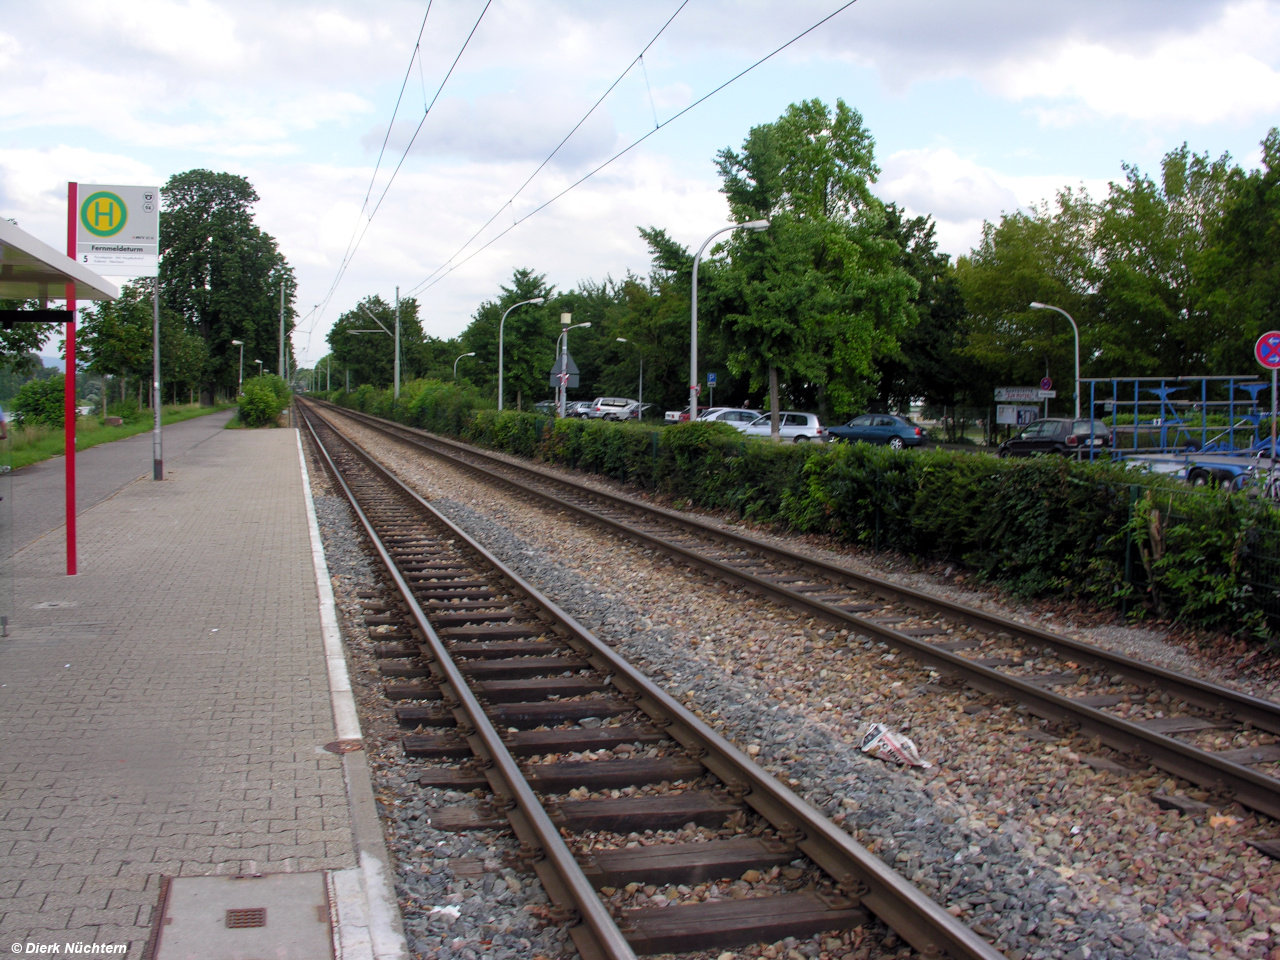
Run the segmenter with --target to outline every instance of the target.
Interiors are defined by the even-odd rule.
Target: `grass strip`
[[[65,450],[63,428],[40,425],[25,426],[10,424],[11,466],[14,470],[64,454]],[[80,417],[77,422],[76,449],[81,451],[100,444],[130,437],[153,430],[154,422],[152,416],[145,416],[136,421],[117,426],[104,426],[96,417]],[[221,404],[206,408],[195,403],[162,406],[162,425],[167,425],[226,410],[235,404]]]

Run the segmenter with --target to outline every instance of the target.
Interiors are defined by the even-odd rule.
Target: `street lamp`
[[[640,365],[638,389],[638,409],[637,420],[642,419],[643,415],[643,353],[639,352]],[[617,342],[628,343],[627,338],[621,337],[616,337]],[[639,345],[637,343],[637,349],[639,350]]]
[[[231,340],[231,345],[236,345],[240,348],[239,353],[238,395],[243,393],[242,387],[243,379],[243,349],[244,343],[240,340],[235,339]]]
[[[697,293],[698,269],[701,256],[711,241],[721,234],[740,229],[747,229],[758,232],[766,229],[771,225],[767,218],[729,226],[716,231],[707,238],[699,249],[693,260],[691,302],[691,327],[690,384],[689,392],[690,398],[689,420],[693,423],[697,418],[698,381],[697,360]]]
[[[1075,419],[1080,419],[1080,362],[1079,331],[1075,320],[1066,311],[1059,307],[1043,303],[1037,301],[1030,304],[1030,309],[1047,309],[1056,311],[1068,319],[1073,328],[1075,345]]]
[[[460,360],[465,357],[475,357],[477,354],[473,351],[458,356],[455,360],[453,367],[453,377],[456,382],[457,376],[457,365]]]
[[[258,371],[258,376],[261,376],[263,372],[263,361],[259,360],[254,361],[258,366],[259,370]]]
[[[503,343],[505,319],[517,307],[528,304],[540,304],[545,303],[546,297],[537,297],[514,304],[504,312],[500,321],[499,354],[498,387],[498,411],[503,410],[503,358]]]
[[[568,368],[567,333],[573,329],[591,327],[591,322],[585,322],[569,325],[568,320],[572,315],[568,313],[561,313],[561,321],[564,326],[560,334],[557,338],[556,349],[556,354],[562,356],[562,360],[559,366],[561,370],[561,384],[559,388],[560,397],[559,408],[559,416],[564,418],[567,396]],[[561,351],[561,339],[563,339],[563,355]]]

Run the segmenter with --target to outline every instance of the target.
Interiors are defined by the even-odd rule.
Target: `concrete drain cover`
[[[158,929],[154,960],[324,960],[333,956],[328,887],[323,872],[236,877],[181,877],[170,880]]]

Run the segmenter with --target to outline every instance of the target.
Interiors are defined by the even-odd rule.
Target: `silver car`
[[[584,415],[588,418],[612,420],[622,420],[627,418],[631,405],[637,401],[628,398],[606,397],[599,397],[594,399]]]
[[[710,421],[727,423],[740,431],[745,431],[747,426],[761,416],[760,412],[743,408],[714,408],[699,416],[699,421]]]
[[[812,441],[825,442],[829,437],[816,414],[792,412],[788,411],[779,413],[779,432],[780,438],[798,443]],[[765,414],[746,425],[743,432],[750,436],[771,437],[771,418],[769,414]]]

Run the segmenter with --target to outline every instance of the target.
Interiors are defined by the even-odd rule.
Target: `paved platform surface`
[[[152,475],[152,433],[148,432],[77,451],[77,515],[116,493],[130,482]],[[13,546],[20,547],[62,526],[65,521],[65,459],[60,456],[16,471],[10,477],[13,502]],[[166,464],[179,459],[197,445],[222,432],[236,410],[230,409],[163,427],[163,454]]]
[[[14,617],[10,638],[0,641],[0,954],[20,943],[129,943],[127,957],[141,956],[162,877],[352,868],[356,865],[341,758],[323,750],[334,730],[295,430],[257,431],[221,431],[167,461],[168,480],[135,482],[85,511],[80,527],[80,576],[63,576],[63,537],[46,536],[15,552]]]

